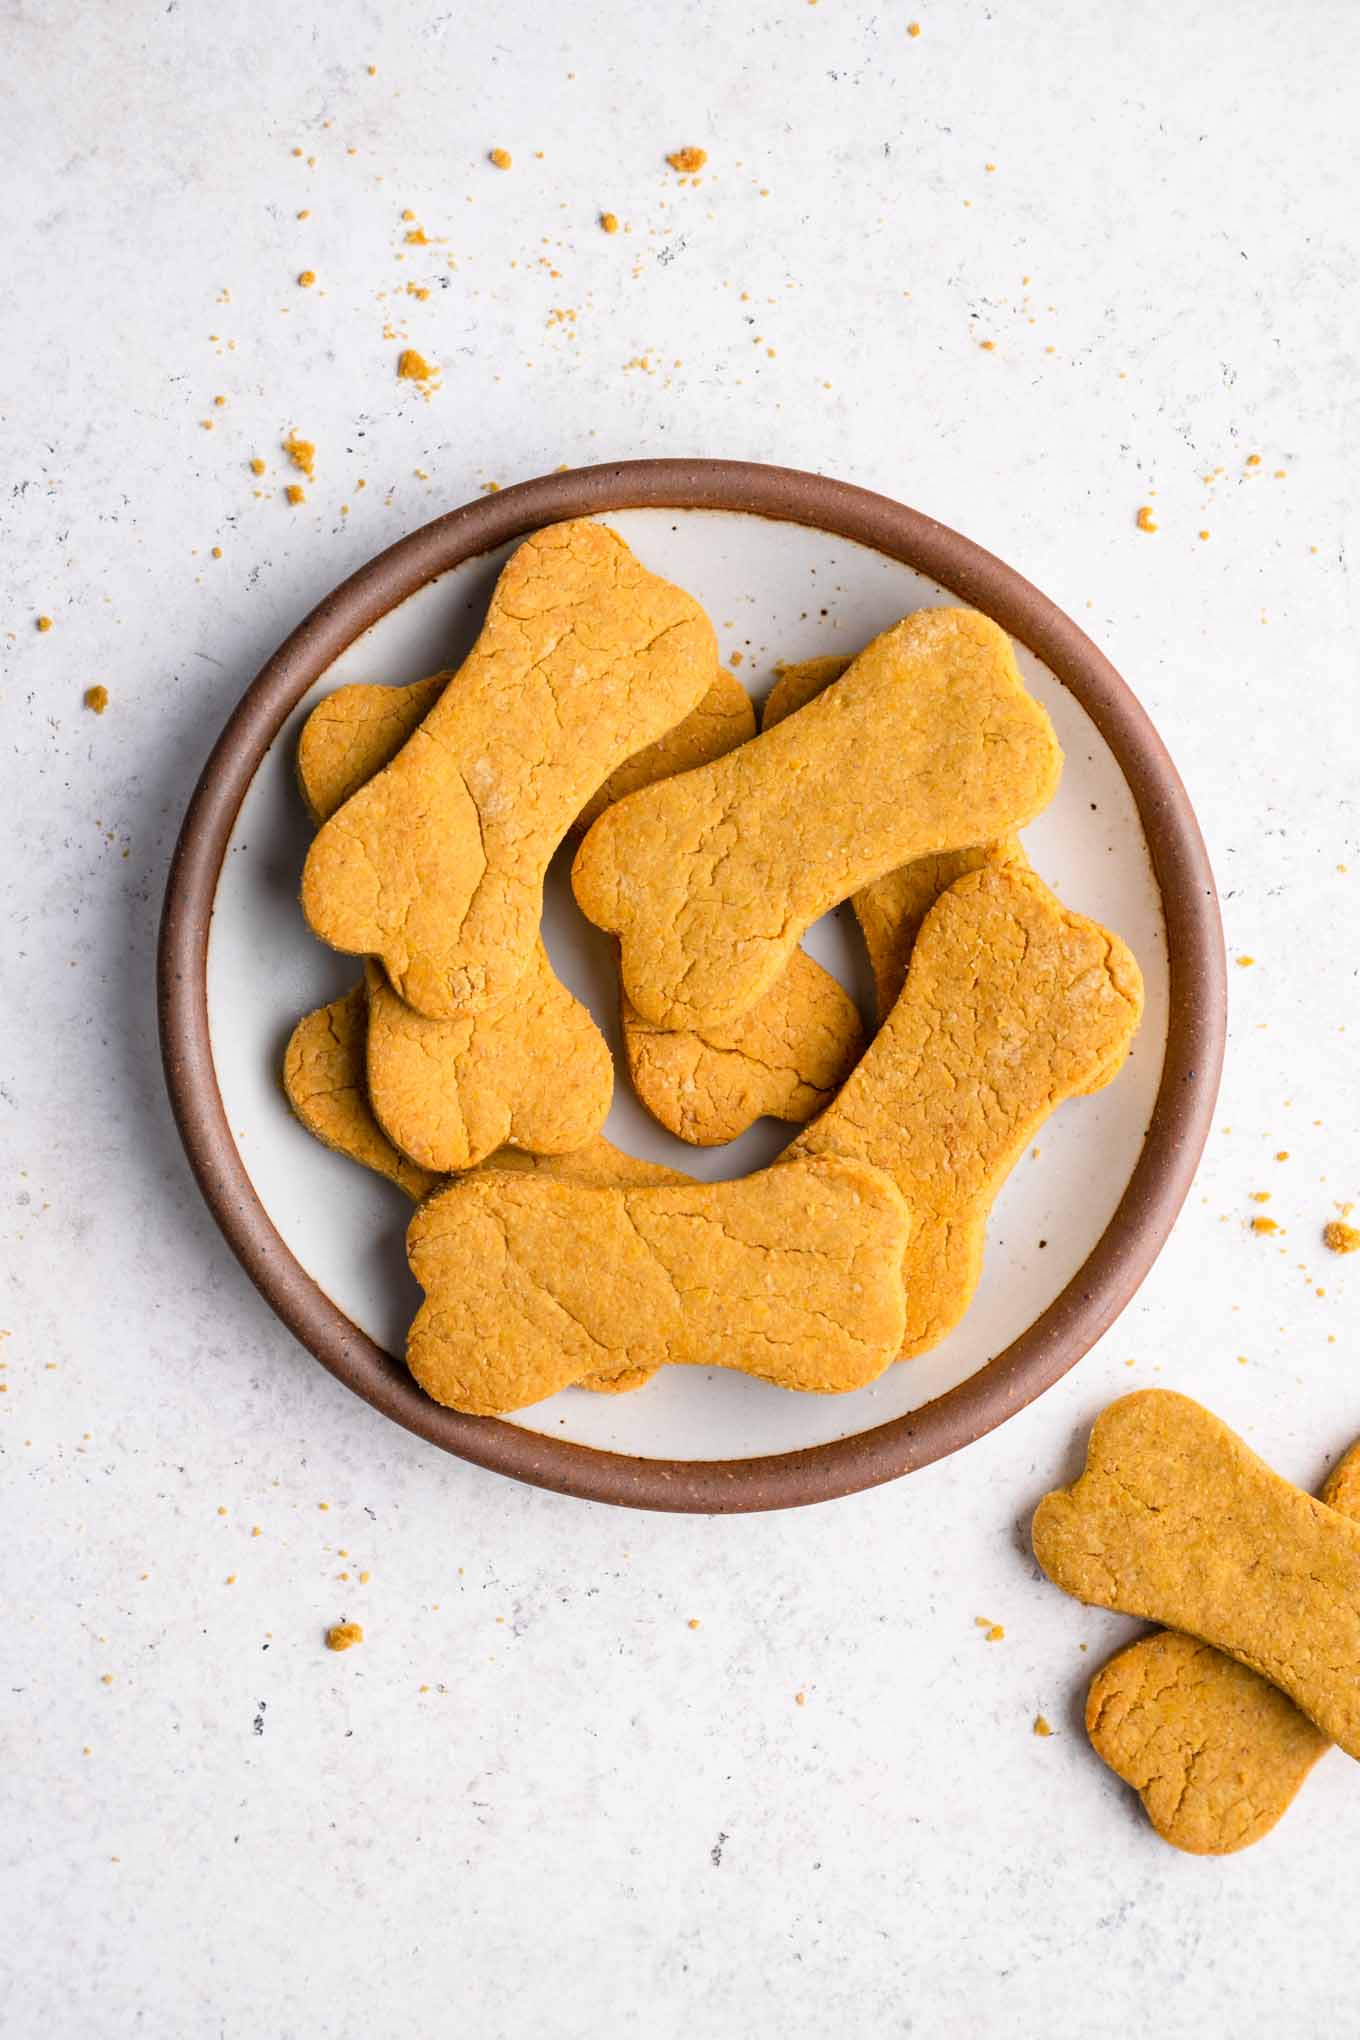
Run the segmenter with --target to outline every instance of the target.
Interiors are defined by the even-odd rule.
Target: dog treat
[[[451,668],[406,685],[370,684],[345,685],[323,699],[306,719],[299,737],[296,764],[299,786],[311,819],[320,826],[395,757],[440,697],[454,673]]]
[[[837,981],[800,948],[773,985],[732,1027],[673,1031],[652,1027],[622,998],[622,1034],[629,1073],[638,1098],[669,1132],[693,1145],[710,1146],[732,1141],[762,1115],[802,1124],[828,1104],[864,1050],[863,1031],[855,1004]]]
[[[927,913],[941,894],[961,877],[986,865],[1015,863],[1028,868],[1028,861],[1018,838],[1012,833],[993,843],[917,858],[854,892],[850,901],[863,937],[874,978],[879,1021],[885,1020],[902,989],[916,936]],[[778,677],[765,702],[761,728],[769,729],[803,706],[845,673],[852,659],[837,654],[778,667]]]
[[[487,1171],[460,1180],[423,1203],[408,1229],[408,1258],[426,1297],[408,1338],[407,1361],[417,1380],[439,1403],[489,1416],[529,1405],[582,1378],[673,1364],[732,1367],[788,1387],[832,1394],[874,1380],[899,1350],[903,1320],[901,1267],[910,1216],[890,1177],[863,1163],[828,1157],[778,1165],[740,1181],[637,1188],[596,1188]]]
[[[312,710],[299,739],[297,768],[304,801],[318,826],[394,758],[453,677],[449,670],[407,685],[351,685],[338,689]],[[587,801],[568,833],[583,832],[603,809],[635,788],[718,757],[754,735],[754,709],[740,681],[720,667],[709,689],[690,714],[658,740],[622,763]]]
[[[839,681],[797,714],[720,760],[635,793],[599,817],[576,855],[572,885],[588,918],[621,936],[624,989],[642,1018],[669,1028],[726,1026],[737,1020],[773,984],[810,921],[857,889],[914,857],[964,848],[1015,829],[1041,811],[1056,787],[1062,758],[1047,715],[1023,688],[1009,640],[994,623],[974,611],[919,611],[873,642]]]
[[[529,969],[511,998],[475,1014],[444,1020],[428,1019],[405,1004],[392,989],[379,964],[364,965],[368,997],[367,1093],[375,1118],[393,1143],[422,1167],[439,1173],[466,1170],[505,1144],[547,1154],[570,1151],[598,1133],[610,1108],[614,1066],[608,1045],[585,1008],[556,977],[540,939]]]
[[[1122,1060],[1141,1014],[1142,985],[1137,963],[1122,942],[1095,923],[1063,907],[1032,871],[990,866],[958,881],[930,911],[917,941],[903,994],[833,1103],[786,1151],[788,1156],[834,1153],[859,1157],[891,1172],[913,1215],[904,1271],[908,1318],[901,1357],[909,1358],[938,1343],[962,1318],[980,1276],[987,1216],[1002,1183],[1047,1116],[1066,1099],[1089,1088]]]
[[[1224,1651],[1280,1688],[1321,1732],[1353,1756],[1360,1756],[1360,1524],[1276,1476],[1225,1424],[1188,1398],[1162,1389],[1129,1394],[1106,1409],[1092,1429],[1085,1471],[1071,1488],[1047,1494],[1034,1515],[1033,1544],[1039,1563],[1055,1584],[1084,1601],[1163,1623]]]
[[[283,1085],[289,1104],[304,1127],[325,1145],[388,1178],[413,1199],[420,1200],[432,1190],[439,1179],[400,1153],[380,1128],[369,1105],[365,1073],[365,1046],[368,1022],[366,990],[361,982],[347,994],[301,1019],[288,1041],[283,1066]]]
[[[1153,1827],[1170,1844],[1191,1853],[1223,1855],[1260,1840],[1286,1811],[1311,1768],[1332,1745],[1281,1691],[1236,1660],[1179,1631],[1162,1630],[1127,1647],[1098,1672],[1087,1694],[1086,1728],[1094,1749],[1122,1780],[1138,1791]],[[1360,1445],[1354,1445],[1333,1470],[1321,1492],[1324,1504],[1360,1519]]]
[[[583,804],[619,764],[672,729],[710,689],[718,659],[713,629],[693,598],[646,571],[612,530],[588,520],[545,529],[522,543],[502,571],[473,653],[394,759],[329,818],[313,841],[302,877],[302,905],[313,931],[337,949],[381,957],[393,987],[406,1002],[433,1019],[479,1011],[509,996],[531,962],[541,916],[543,875],[553,852]]]
[[[569,834],[584,834],[601,813],[624,796],[654,782],[694,768],[722,756],[748,740],[755,734],[755,710],[741,682],[725,668],[719,667],[706,694],[683,720],[661,737],[620,764],[588,800],[573,823]]]

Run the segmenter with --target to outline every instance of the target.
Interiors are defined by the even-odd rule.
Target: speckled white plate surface
[[[1167,940],[1163,906],[1134,796],[1107,742],[1067,689],[1023,646],[1016,647],[1025,681],[1051,714],[1067,761],[1056,801],[1024,835],[1031,862],[1069,905],[1112,926],[1131,944],[1145,975],[1147,1011],[1126,1069],[1109,1088],[1061,1108],[1007,1184],[991,1215],[983,1280],[964,1323],[932,1353],[892,1368],[872,1387],[836,1399],[797,1395],[718,1369],[669,1369],[635,1394],[609,1398],[568,1390],[508,1420],[533,1432],[639,1458],[726,1459],[788,1452],[852,1436],[913,1410],[969,1377],[1033,1323],[1078,1271],[1108,1225],[1138,1159],[1160,1081],[1168,1024]],[[346,682],[406,682],[460,659],[473,638],[506,547],[439,575],[362,635],[312,688],[267,750],[240,808],[216,893],[206,971],[211,1047],[228,1122],[246,1168],[273,1224],[303,1267],[349,1319],[396,1356],[420,1297],[402,1252],[409,1205],[397,1189],[320,1146],[292,1119],[278,1083],[283,1046],[298,1017],[355,982],[356,962],[323,949],[305,928],[296,896],[310,829],[293,779],[297,732],[316,701]],[[959,599],[901,562],[820,530],[727,511],[641,509],[606,517],[651,569],[682,583],[702,601],[756,701],[768,691],[776,662],[856,649],[909,610]],[[778,1154],[794,1130],[765,1119],[730,1146],[702,1151],[674,1140],[635,1101],[620,1063],[606,1135],[623,1148],[707,1179],[745,1174]],[[558,971],[617,1045],[616,976],[609,944],[581,916],[570,896],[567,851],[554,864],[547,890],[545,938]],[[812,928],[806,946],[851,989],[870,1019],[868,968],[848,909]]]

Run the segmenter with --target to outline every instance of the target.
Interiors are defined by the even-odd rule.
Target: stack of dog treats
[[[719,666],[713,628],[693,597],[649,572],[607,526],[577,520],[527,538],[501,572],[478,641],[463,666],[405,687],[347,686],[321,703],[304,726],[297,764],[316,833],[302,877],[303,913],[321,940],[364,961],[351,993],[298,1023],[286,1051],[284,1085],[297,1116],[320,1139],[387,1175],[418,1202],[407,1250],[426,1299],[409,1333],[407,1363],[434,1399],[478,1415],[512,1411],[572,1383],[608,1393],[637,1388],[664,1364],[724,1365],[801,1391],[849,1391],[938,1342],[962,1317],[978,1280],[987,1213],[1004,1178],[1055,1106],[1107,1083],[1121,1067],[1142,1010],[1141,974],[1122,941],[1058,901],[1029,866],[1016,834],[1054,795],[1062,757],[1047,715],[1025,690],[1006,634],[977,612],[947,607],[909,615],[854,657],[782,668],[758,734],[746,690]],[[618,940],[624,1058],[637,1095],[665,1128],[698,1146],[729,1142],[763,1114],[803,1127],[773,1166],[739,1180],[707,1183],[624,1154],[601,1137],[615,1078],[610,1050],[589,1015],[555,976],[540,936],[544,873],[564,839],[579,837],[571,881],[582,912]],[[813,920],[848,898],[863,930],[877,986],[878,1028],[868,1045],[850,998],[798,945]]]

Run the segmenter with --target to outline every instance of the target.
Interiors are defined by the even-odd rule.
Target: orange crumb
[[[906,32],[909,37],[914,39],[920,36],[922,31],[920,22],[914,21],[908,24]]]
[[[429,244],[428,238],[422,226],[416,226],[409,229],[403,237],[406,244],[424,246]]]
[[[982,351],[994,351],[995,343],[993,340],[988,339],[978,342],[979,346]]]
[[[294,429],[281,444],[292,465],[309,479],[314,479],[315,463],[315,447],[313,443],[302,439]]]
[[[101,1675],[100,1682],[110,1687],[114,1682],[114,1677],[112,1673],[107,1672]]]
[[[204,419],[200,421],[201,429],[211,432],[214,428],[214,421],[211,419]]]
[[[701,148],[689,146],[667,154],[666,160],[670,167],[679,173],[692,174],[702,169],[708,160],[707,152]]]
[[[1260,1215],[1251,1218],[1250,1225],[1252,1232],[1261,1235],[1271,1235],[1280,1230],[1276,1221],[1268,1216]]]
[[[305,492],[300,484],[292,483],[287,485],[284,491],[285,496],[290,505],[296,506],[302,504],[306,499]]]
[[[1235,960],[1238,967],[1243,968],[1252,967],[1255,963],[1256,959],[1252,955],[1246,954],[1242,954],[1237,956]]]
[[[806,1705],[806,1692],[800,1689],[794,1696],[796,1706],[802,1707]]]
[[[297,220],[304,220],[310,217],[310,209],[305,208],[300,210],[296,214]]]
[[[397,371],[399,378],[413,381],[419,384],[427,384],[436,373],[434,365],[427,362],[416,349],[406,348],[399,357]]]
[[[214,395],[213,401],[215,406],[220,407],[224,407],[227,402],[226,396],[222,394]]]
[[[1139,530],[1148,533],[1156,532],[1159,527],[1153,516],[1151,506],[1145,505],[1139,508],[1136,518],[1136,525]]]
[[[358,1572],[358,1580],[360,1584],[368,1584],[371,1578],[371,1574],[368,1570]]]
[[[1246,457],[1245,465],[1253,468],[1259,466],[1262,460],[1262,456],[1258,453],[1254,453]]]
[[[1360,1251],[1360,1230],[1341,1221],[1328,1221],[1323,1230],[1324,1245],[1337,1254],[1348,1254]]]
[[[250,1534],[252,1538],[258,1538],[262,1533],[261,1526],[257,1525],[252,1525]]]
[[[297,280],[298,284],[305,288],[310,288],[316,283],[316,273],[310,269],[305,269],[298,273]]]
[[[377,75],[377,66],[373,64],[368,64],[366,68],[368,76],[373,76]]]
[[[332,1626],[327,1630],[325,1640],[328,1648],[333,1651],[344,1651],[364,1641],[364,1632],[361,1625],[351,1622],[343,1622]]]
[[[743,662],[743,653],[739,650],[733,650],[729,656],[729,664],[735,669],[740,667]]]
[[[1282,1150],[1275,1153],[1274,1158],[1277,1162],[1282,1162],[1290,1159],[1290,1152],[1286,1150]]]
[[[237,1576],[234,1574],[226,1576],[225,1583],[229,1585],[235,1584],[237,1580]]]
[[[211,549],[211,556],[215,559],[220,559],[224,556],[220,545],[214,545]]]
[[[493,166],[502,171],[508,171],[512,166],[512,156],[504,148],[496,147],[489,151],[488,159]]]
[[[295,145],[292,149],[291,152],[294,157],[301,157],[303,154],[303,149],[299,146]]]
[[[700,1626],[700,1622],[699,1618],[689,1618],[688,1627],[692,1630],[697,1630]]]
[[[1033,1730],[1034,1735],[1044,1738],[1051,1736],[1053,1732],[1051,1726],[1045,1717],[1041,1714],[1034,1719]]]
[[[1206,529],[1202,529],[1198,531],[1198,538],[1202,541],[1207,541],[1211,535],[1210,531]]]
[[[1271,1192],[1262,1190],[1250,1193],[1251,1201],[1261,1204],[1269,1203],[1271,1197]]]
[[[1278,469],[1273,471],[1273,478],[1279,479],[1286,478],[1287,471],[1283,469]]]
[[[1003,1640],[1005,1635],[1005,1631],[1003,1626],[994,1622],[990,1618],[975,1617],[975,1626],[985,1631],[985,1638],[988,1642]]]
[[[984,169],[986,173],[994,173],[997,167],[995,163],[991,162],[984,163]]]
[[[599,225],[604,232],[611,235],[617,233],[619,229],[619,222],[617,216],[612,212],[606,211],[599,214]]]
[[[217,1515],[224,1517],[228,1514],[228,1508],[224,1505],[219,1505],[217,1509]]]
[[[251,457],[249,464],[250,471],[257,476],[262,476],[266,471],[267,465],[263,457]]]
[[[100,683],[87,689],[84,695],[84,705],[97,715],[102,715],[107,707],[109,699],[108,688]]]
[[[36,619],[36,629],[42,633],[50,631],[53,627],[53,619],[47,615],[39,615]]]

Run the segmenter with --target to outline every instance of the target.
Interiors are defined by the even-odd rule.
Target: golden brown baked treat
[[[1232,1853],[1262,1838],[1286,1811],[1311,1768],[1332,1745],[1282,1692],[1244,1665],[1194,1638],[1163,1629],[1120,1652],[1095,1676],[1088,1693],[1085,1724],[1094,1749],[1122,1780],[1138,1791],[1153,1827],[1167,1842],[1192,1854]],[[1322,1490],[1323,1502],[1360,1519],[1360,1443],[1337,1464]]]
[[[1035,1514],[1032,1544],[1047,1576],[1075,1598],[1165,1624],[1211,1644],[1277,1685],[1318,1728],[1353,1756],[1360,1755],[1360,1524],[1276,1476],[1226,1425],[1189,1398],[1161,1389],[1126,1395],[1106,1409],[1093,1426],[1085,1471],[1071,1488],[1047,1494]]]
[[[962,1318],[980,1276],[987,1216],[1000,1187],[1046,1117],[1064,1100],[1087,1089],[1123,1056],[1142,1012],[1142,983],[1137,964],[1123,943],[1096,923],[1065,908],[1030,870],[989,866],[958,881],[931,910],[917,939],[904,992],[834,1102],[785,1152],[789,1155],[836,1153],[858,1156],[891,1172],[913,1215],[906,1260],[907,1324],[902,1357],[909,1358],[938,1343]]]
[[[799,948],[772,987],[731,1027],[700,1030],[660,1030],[643,1021],[623,996],[621,1005],[624,1051],[634,1091],[653,1116],[676,1137],[696,1145],[711,1146],[734,1140],[762,1115],[802,1124],[828,1104],[864,1050],[863,1031],[857,1008],[837,980]]]
[[[408,685],[353,684],[336,690],[312,710],[299,739],[297,766],[303,799],[318,826],[394,757],[437,700],[454,673],[448,669]],[[719,756],[754,735],[754,710],[745,690],[733,674],[719,667],[710,688],[690,713],[658,740],[622,763],[588,799],[568,833],[583,832],[604,808],[634,789]]]
[[[552,854],[581,807],[616,767],[679,722],[710,688],[717,660],[713,629],[693,598],[645,570],[615,533],[584,520],[545,529],[522,543],[500,574],[481,633],[469,658],[395,758],[328,819],[311,845],[302,880],[302,906],[313,931],[337,949],[380,957],[396,992],[432,1019],[477,1011],[509,996],[531,962],[541,916],[543,876]]]
[[[439,1179],[400,1153],[379,1127],[368,1103],[365,1072],[365,1044],[367,1032],[367,1000],[362,982],[346,995],[302,1018],[294,1029],[284,1054],[283,1083],[288,1101],[301,1124],[326,1145],[388,1178],[416,1201],[428,1194]]]
[[[850,900],[862,933],[874,978],[879,1021],[885,1019],[903,988],[912,949],[921,924],[940,894],[961,877],[988,864],[1029,864],[1018,837],[1011,833],[1000,840],[978,846],[919,857],[857,890]],[[825,656],[778,667],[778,676],[763,706],[762,729],[769,729],[802,707],[842,676],[852,662],[850,656]]]
[[[488,1416],[534,1403],[577,1380],[671,1363],[733,1367],[789,1387],[831,1394],[870,1382],[897,1353],[903,1322],[901,1266],[910,1216],[889,1176],[861,1163],[828,1156],[774,1167],[739,1181],[636,1188],[596,1188],[487,1170],[460,1180],[421,1205],[408,1231],[408,1257],[427,1298],[412,1326],[406,1355],[414,1376],[437,1401]]]
[[[625,990],[641,1017],[668,1028],[730,1025],[775,981],[808,924],[859,887],[917,856],[959,849],[1018,827],[1045,807],[1057,784],[1062,758],[1046,712],[1025,691],[1005,632],[975,611],[919,611],[873,641],[841,679],[796,715],[720,760],[636,793],[599,817],[576,855],[572,885],[587,917],[620,936]]]
[[[368,998],[367,1075],[369,1103],[380,1126],[399,1149],[425,1168],[441,1174],[468,1169],[505,1144],[544,1154],[565,1153],[598,1133],[608,1113],[613,1091],[613,1062],[608,1045],[585,1008],[556,977],[540,939],[530,967],[513,997],[477,1014],[432,1021],[406,1005],[391,988],[381,967],[370,960],[364,967]]]

